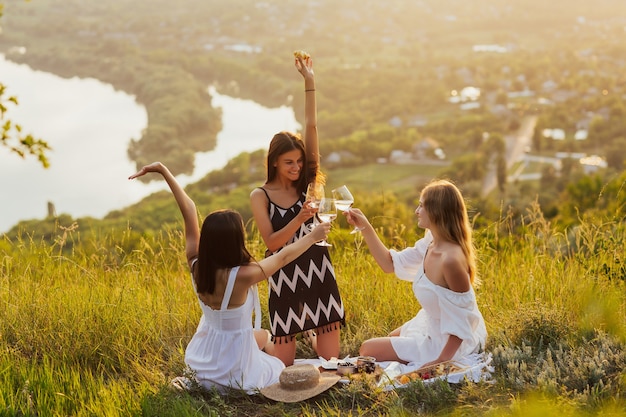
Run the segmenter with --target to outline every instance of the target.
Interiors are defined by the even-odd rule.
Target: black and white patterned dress
[[[336,329],[345,324],[345,316],[343,303],[340,296],[333,268],[327,247],[317,245],[313,245],[295,260],[284,267],[269,278],[269,311],[271,332],[275,340],[279,343],[286,337],[294,338],[300,332],[318,328],[322,332]],[[274,231],[279,230],[287,225],[299,212],[305,200],[305,193],[292,207],[283,208],[273,203],[265,190],[261,188],[265,193],[269,202],[269,215]],[[291,244],[309,232],[308,226],[312,219],[303,224],[300,228],[286,244]]]

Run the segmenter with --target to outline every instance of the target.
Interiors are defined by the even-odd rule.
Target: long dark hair
[[[216,274],[219,269],[231,268],[250,263],[253,258],[248,251],[245,245],[245,229],[241,215],[237,211],[225,209],[213,212],[206,217],[202,226],[199,245],[198,270],[194,277],[197,292],[214,294],[216,284]]]
[[[303,169],[295,185],[299,192],[305,192],[308,183],[312,182],[318,179],[319,164],[314,161],[307,161],[304,142],[299,135],[287,131],[283,131],[274,135],[270,143],[266,162],[267,168],[267,177],[266,182],[271,182],[276,176],[277,171],[275,165],[279,157],[285,153],[294,150],[300,150],[303,160]]]

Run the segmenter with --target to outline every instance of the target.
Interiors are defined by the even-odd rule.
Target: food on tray
[[[451,374],[464,371],[466,368],[453,363],[448,362],[439,364],[433,367],[421,368],[411,372],[397,376],[395,379],[398,383],[404,385],[417,380],[426,380]]]
[[[348,362],[339,362],[337,365],[337,373],[341,375],[349,375],[354,373],[357,372],[357,367],[355,364]]]
[[[403,374],[396,378],[396,380],[402,384],[407,384],[412,381],[421,380],[426,380],[431,378],[435,376],[429,372],[410,372],[412,373]]]
[[[354,368],[354,373],[347,373],[342,375],[342,379],[340,380],[344,383],[349,383],[352,381],[358,381],[375,384],[379,382],[383,374],[383,370],[380,366],[376,365],[374,372],[368,373],[363,370],[358,369],[357,364],[351,364]]]
[[[310,58],[310,55],[306,52],[302,50],[298,50],[294,51],[294,57],[299,58],[300,58],[303,60]]]

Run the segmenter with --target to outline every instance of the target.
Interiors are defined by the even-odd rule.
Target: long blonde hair
[[[470,280],[471,284],[478,284],[476,265],[476,257],[472,237],[472,229],[470,224],[464,199],[459,189],[451,182],[447,180],[432,180],[422,191],[420,197],[420,201],[427,211],[431,223],[437,227],[444,238],[450,241],[457,243],[462,249],[468,264]]]

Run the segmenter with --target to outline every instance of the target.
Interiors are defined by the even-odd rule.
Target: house
[[[450,94],[449,103],[463,103],[469,101],[475,101],[479,99],[481,94],[480,88],[469,86],[463,88],[460,92],[456,90],[452,90]]]
[[[336,151],[329,154],[328,156],[324,157],[324,163],[332,165],[348,162],[352,162],[357,158],[354,154],[348,151]]]
[[[579,162],[582,166],[585,173],[588,174],[594,173],[600,169],[607,168],[608,166],[607,161],[603,158],[597,155],[589,155],[591,156],[584,157],[579,160]]]
[[[474,52],[489,52],[502,53],[506,53],[509,51],[507,47],[495,44],[478,44],[473,46],[472,48]]]
[[[338,152],[332,152],[326,157],[324,159],[325,162],[330,164],[339,163],[341,162],[341,154]]]
[[[574,136],[574,139],[577,140],[586,140],[588,137],[588,131],[585,129],[580,129],[578,130],[577,130]]]
[[[555,81],[551,80],[548,80],[544,82],[541,87],[543,91],[553,91],[557,89],[558,85]]]
[[[412,149],[413,154],[416,159],[423,159],[427,158],[431,155],[433,155],[439,159],[445,159],[445,154],[441,148],[440,144],[435,140],[429,137],[426,137],[414,145]]]
[[[408,125],[414,127],[421,127],[426,126],[428,122],[427,118],[421,115],[415,115],[408,121]]]
[[[413,156],[411,153],[400,150],[392,150],[389,157],[389,161],[392,163],[397,164],[409,164],[414,162]]]
[[[390,126],[397,128],[401,127],[403,123],[401,118],[397,116],[393,116],[388,122]]]
[[[462,110],[468,110],[477,109],[481,107],[481,104],[478,102],[471,102],[467,103],[463,103],[458,107]]]
[[[547,138],[551,138],[554,140],[564,140],[565,138],[565,131],[562,129],[557,128],[555,129],[543,129],[542,134],[543,136]]]

